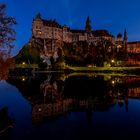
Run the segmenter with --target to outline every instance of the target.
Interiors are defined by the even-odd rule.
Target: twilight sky
[[[92,21],[92,25],[93,29],[105,29],[109,30],[112,34],[116,36],[119,32],[123,33],[125,28],[127,30],[128,36],[129,41],[135,41],[140,40],[140,0],[0,0],[0,3],[4,3],[7,5],[7,9],[8,15],[12,16],[16,18],[18,24],[16,25],[17,39],[15,43],[16,46],[14,50],[13,49],[13,54],[16,54],[21,49],[24,44],[28,42],[31,36],[31,30],[32,20],[38,12],[40,12],[43,18],[46,19],[56,19],[59,23],[63,25],[65,24],[71,27],[72,28],[83,29],[85,26],[85,21],[88,15],[90,17]]]

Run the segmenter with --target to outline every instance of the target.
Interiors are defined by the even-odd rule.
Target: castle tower
[[[128,39],[126,29],[124,32],[124,41],[126,41],[126,43]]]
[[[43,22],[41,16],[41,15],[39,12],[33,20],[32,25],[32,36],[36,38],[42,38],[43,32],[42,28],[43,30]]]
[[[122,34],[120,32],[117,36],[117,41],[123,42],[121,41],[123,41],[122,36]]]
[[[127,51],[127,41],[128,39],[126,29],[124,32],[124,39],[123,40],[125,51]]]
[[[86,22],[85,30],[88,34],[91,33],[92,29],[91,25],[91,21],[88,15]]]

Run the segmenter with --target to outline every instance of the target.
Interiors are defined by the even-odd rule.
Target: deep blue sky
[[[0,0],[1,3],[5,3],[7,5],[7,9],[8,15],[13,16],[16,18],[18,24],[16,26],[17,37],[17,41],[15,43],[16,46],[12,53],[16,54],[19,51],[24,44],[28,42],[31,36],[31,30],[32,20],[38,12],[40,12],[43,18],[50,19],[56,19],[61,25],[65,24],[71,27],[72,28],[76,28],[81,29],[85,27],[85,21],[88,15],[90,17],[92,21],[92,25],[93,29],[105,29],[109,30],[112,34],[116,36],[119,32],[123,33],[124,29],[126,29],[128,34],[128,37],[129,41],[133,41],[140,40],[140,0]]]

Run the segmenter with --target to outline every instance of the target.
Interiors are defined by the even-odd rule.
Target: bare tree
[[[14,47],[13,42],[15,40],[15,36],[16,34],[14,28],[14,24],[15,26],[16,22],[15,18],[8,16],[7,17],[6,10],[6,6],[5,4],[1,4],[0,2],[0,56],[2,57],[4,55],[10,55],[11,49]]]
[[[11,50],[14,46],[13,41],[15,40],[15,36],[16,34],[14,28],[14,24],[15,26],[16,22],[15,18],[8,16],[7,17],[6,10],[6,5],[0,3],[0,80],[3,79],[7,79],[8,75],[9,69],[14,67],[15,63],[13,58],[10,57]]]

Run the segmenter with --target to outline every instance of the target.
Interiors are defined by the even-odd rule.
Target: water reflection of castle
[[[8,81],[12,84],[16,85],[22,94],[31,102],[32,106],[32,118],[34,123],[39,123],[45,118],[54,118],[59,116],[64,115],[70,112],[78,112],[80,111],[87,112],[87,110],[91,112],[90,115],[94,111],[105,111],[109,110],[112,106],[117,105],[121,107],[125,107],[127,112],[128,110],[129,98],[135,98],[140,99],[140,77],[126,76],[98,76],[94,75],[78,76],[74,76],[70,77],[67,75],[67,79],[61,77],[60,75],[56,77],[52,75],[42,76],[40,75],[33,78],[25,77],[18,77],[14,78],[10,77]]]
[[[56,81],[50,83],[50,80],[47,79],[46,81],[41,84],[41,86],[40,86],[43,93],[44,98],[42,103],[41,104],[37,104],[33,107],[32,116],[33,122],[38,123],[36,122],[40,122],[45,118],[57,117],[57,116],[66,114],[69,112],[82,111],[87,112],[85,111],[90,110],[92,115],[92,111],[105,111],[109,110],[109,108],[117,103],[120,107],[124,105],[125,105],[126,110],[128,111],[128,97],[126,94],[115,92],[114,94],[112,91],[106,92],[105,96],[104,94],[100,96],[89,96],[82,98],[78,96],[64,97],[62,93],[65,91],[63,91],[59,92],[58,89]]]
[[[137,88],[130,88],[128,91],[128,96],[134,98],[132,97],[136,98],[140,98],[140,87],[135,87]]]
[[[131,86],[128,88],[128,97],[131,98],[136,98],[140,99],[140,77],[131,77],[127,79],[127,81]],[[136,83],[134,84],[131,83]],[[131,85],[131,84],[132,84],[133,85]]]

